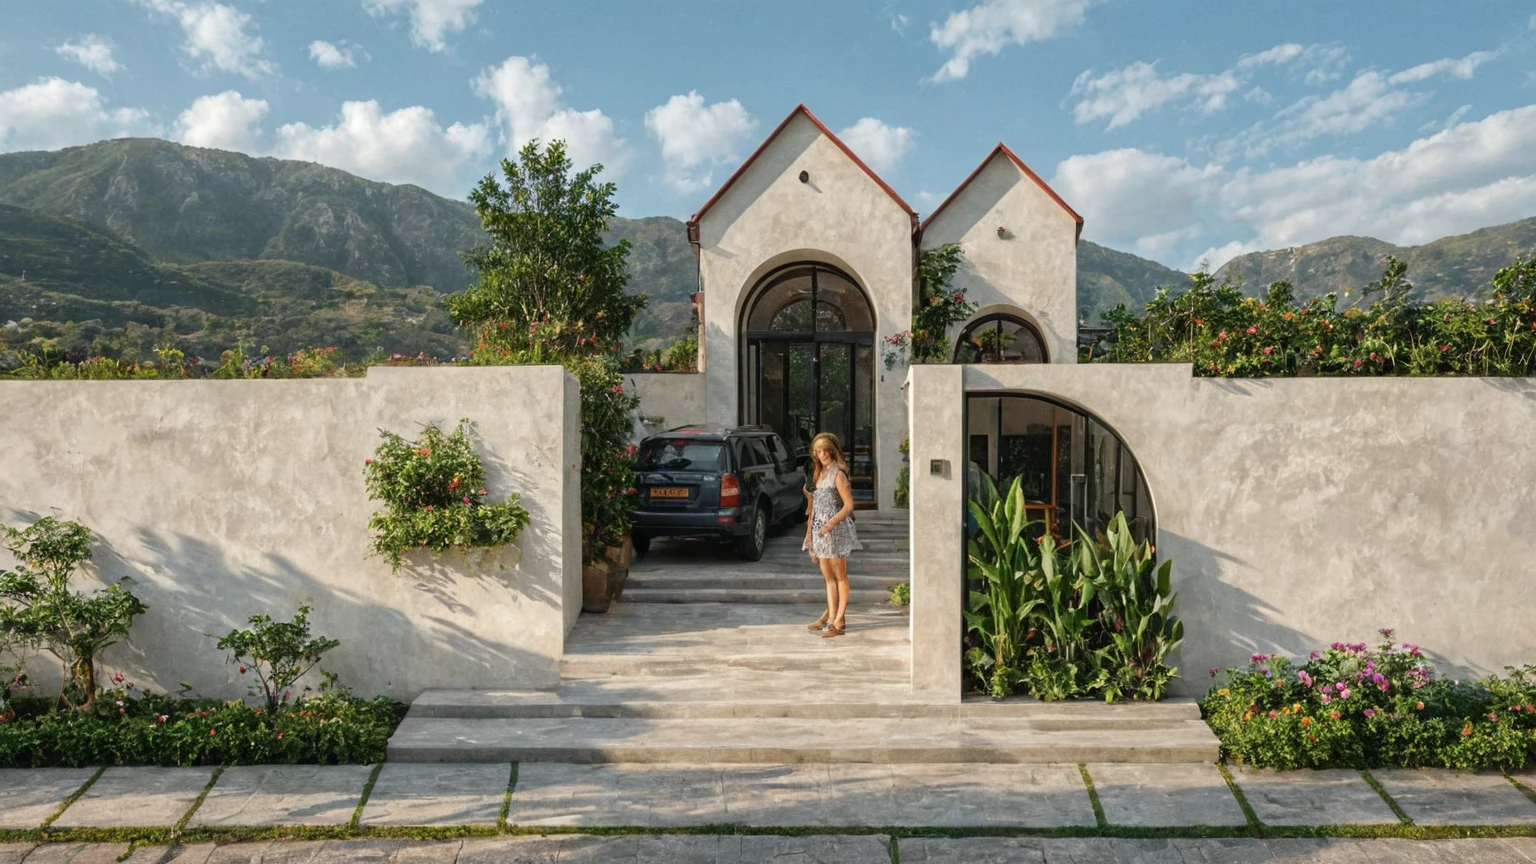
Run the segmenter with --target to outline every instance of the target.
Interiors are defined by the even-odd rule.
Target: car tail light
[[[739,507],[741,503],[740,485],[734,474],[722,474],[720,486],[720,507]]]

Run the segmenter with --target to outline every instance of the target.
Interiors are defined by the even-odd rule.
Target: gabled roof
[[[910,216],[915,233],[919,221],[916,212],[842,141],[811,113],[802,102],[787,116],[687,222],[688,235],[691,242],[698,244],[698,224],[703,215],[711,208],[788,126],[797,115],[802,115],[833,143],[859,168],[865,173]]]
[[[919,231],[919,237],[941,212],[955,200],[979,175],[992,160],[1001,154],[1008,159],[1072,217],[1076,224],[1077,235],[1080,239],[1084,218],[1074,210],[1042,179],[1003,143],[999,143],[970,175],[923,221]]]

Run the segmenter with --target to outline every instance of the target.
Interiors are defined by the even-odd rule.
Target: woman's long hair
[[[819,447],[825,447],[832,453],[832,463],[846,473],[848,469],[843,453],[836,435],[829,432],[823,432],[818,434],[813,438],[810,449],[813,466],[813,485],[819,485],[823,470],[823,466],[820,460],[815,455]]]

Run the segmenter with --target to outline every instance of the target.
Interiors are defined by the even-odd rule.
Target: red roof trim
[[[795,108],[768,136],[687,222],[689,240],[698,244],[698,221],[726,192],[783,131],[797,115],[803,114],[814,125],[908,214],[916,231],[918,221],[917,214],[908,204],[802,103]]]
[[[1005,156],[1070,215],[1077,225],[1077,234],[1079,238],[1085,219],[1074,210],[1042,179],[1003,143],[999,143],[980,164],[922,223],[919,229],[919,236],[933,222],[935,218],[969,186],[989,163],[1000,153]]]

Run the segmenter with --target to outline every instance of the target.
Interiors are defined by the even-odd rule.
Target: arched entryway
[[[761,279],[749,295],[739,326],[744,355],[740,405],[742,423],[767,426],[782,436],[800,460],[808,457],[811,438],[819,431],[835,432],[847,453],[855,503],[874,507],[876,499],[876,468],[874,448],[875,322],[873,309],[865,293],[850,275],[825,263],[805,262],[780,267]]]
[[[1132,452],[1114,431],[1090,414],[1065,403],[1040,396],[1005,394],[972,394],[967,397],[966,412],[968,465],[967,494],[976,497],[981,473],[989,474],[1002,489],[1020,477],[1030,519],[1043,520],[1060,540],[1072,537],[1074,523],[1091,533],[1103,531],[1116,513],[1123,511],[1136,539],[1155,541],[1156,519],[1146,480]]]

